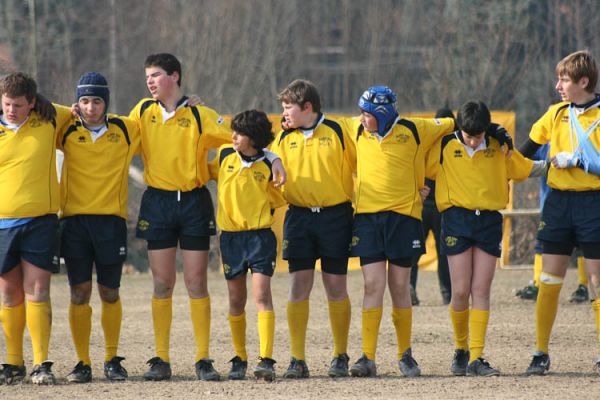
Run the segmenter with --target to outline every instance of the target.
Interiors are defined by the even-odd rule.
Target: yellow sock
[[[170,333],[172,318],[172,298],[158,299],[153,297],[152,302],[152,312],[155,341],[155,348],[156,356],[161,358],[164,362],[170,362],[169,352],[170,348]]]
[[[117,356],[121,327],[122,315],[122,305],[120,299],[113,303],[102,302],[101,321],[105,339],[105,362],[110,361],[113,357]]]
[[[20,305],[9,307],[10,306],[3,305],[0,312],[5,339],[6,351],[6,364],[21,366],[24,364],[23,355],[23,339],[26,319],[25,304],[21,303]]]
[[[534,265],[533,267],[534,271],[534,275],[533,279],[534,281],[534,285],[539,288],[540,278],[540,277],[542,270],[543,265],[542,264],[542,254],[538,254],[536,253],[534,257]]]
[[[557,313],[560,291],[562,287],[562,283],[556,283],[550,284],[541,282],[536,303],[536,350],[547,354],[550,336],[555,318]]]
[[[333,356],[336,357],[347,352],[348,339],[351,316],[351,304],[349,299],[347,296],[345,299],[338,301],[328,301],[329,316],[333,339],[334,348],[333,349]]]
[[[461,311],[457,311],[453,309],[452,305],[449,306],[449,311],[454,333],[455,349],[468,350],[469,326],[469,308]]]
[[[398,355],[398,359],[402,358],[405,351],[409,349],[411,345],[412,323],[412,307],[406,308],[394,308],[392,310],[392,321],[396,331]]]
[[[209,296],[202,298],[190,298],[190,302],[191,318],[194,332],[196,347],[196,361],[203,359],[209,358],[209,343],[210,335],[211,313],[211,306],[210,297]]]
[[[382,307],[377,308],[363,309],[362,314],[362,329],[363,353],[371,360],[375,361],[379,329],[382,316]]]
[[[88,304],[80,304],[80,305],[71,303],[69,306],[69,322],[73,341],[79,362],[80,360],[86,365],[91,366],[91,361],[89,352],[92,320],[92,307]]]
[[[229,315],[228,317],[231,333],[233,347],[236,355],[242,359],[243,361],[247,361],[246,342],[246,316],[245,312],[237,316]]]
[[[598,340],[599,346],[600,348],[600,299],[595,299],[592,303],[592,308],[594,313],[596,325]],[[600,356],[600,350],[599,352],[599,358]]]
[[[470,357],[469,362],[471,362],[482,356],[484,347],[489,318],[489,310],[471,309],[469,317],[469,327],[470,347],[469,345]]]
[[[305,360],[305,340],[307,327],[309,316],[309,299],[298,302],[287,302],[287,311],[288,325],[290,338],[291,356],[299,360]]]
[[[262,312],[258,312],[258,328],[260,347],[260,357],[265,358],[273,358],[273,350],[275,327],[275,315],[273,311],[264,311]]]
[[[52,312],[50,302],[38,302],[26,301],[26,321],[31,339],[33,351],[34,365],[37,365],[48,360],[48,354],[49,342],[51,331]]]
[[[578,272],[579,284],[584,286],[588,286],[588,280],[587,275],[585,269],[584,258],[583,256],[579,256],[578,258],[577,256],[577,264]]]

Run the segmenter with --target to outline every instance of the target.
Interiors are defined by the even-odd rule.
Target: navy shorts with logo
[[[553,189],[546,198],[543,209],[537,239],[544,242],[560,243],[562,247],[570,247],[569,255],[576,245],[580,244],[585,255],[587,247],[585,243],[600,243],[600,191],[586,191],[582,192],[564,191]]]
[[[349,254],[349,247],[352,235],[353,209],[351,203],[344,203],[330,207],[314,208],[307,208],[290,205],[286,213],[284,221],[282,250],[283,248],[283,259],[318,259],[322,257],[339,258],[347,258]]]
[[[391,211],[383,211],[383,212],[359,214],[355,215],[352,241],[351,256],[357,256],[364,258],[387,260],[394,260],[414,257],[425,253],[424,237],[421,220]]]
[[[104,286],[111,288],[118,288],[120,284],[123,263],[127,255],[127,233],[126,220],[120,217],[111,215],[77,215],[61,219],[61,255],[65,260],[70,285],[74,285],[90,281],[92,277],[93,264],[96,266],[97,282]]]
[[[476,247],[496,257],[501,257],[502,226],[503,218],[500,212],[496,211],[489,211],[471,210],[459,207],[452,207],[442,212],[441,245],[441,254],[446,255],[456,255],[461,253],[472,247]]]
[[[136,233],[136,237],[152,241],[172,241],[176,244],[182,236],[195,237],[207,237],[216,233],[214,210],[209,191],[205,186],[188,192],[168,191],[148,187],[142,198]]]
[[[220,247],[225,278],[230,280],[246,274],[248,269],[255,273],[259,273],[271,277],[274,272],[276,262],[277,248],[276,237],[271,229],[260,229],[260,230],[233,232],[221,231],[220,242]]]
[[[58,219],[56,215],[52,214],[37,217],[25,224],[11,228],[0,229],[0,275],[10,271],[20,263],[22,259],[42,269],[53,272],[57,272],[59,267],[58,248]]]

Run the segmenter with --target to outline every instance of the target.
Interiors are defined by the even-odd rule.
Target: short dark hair
[[[0,82],[0,95],[4,95],[13,98],[24,96],[30,104],[33,102],[37,95],[37,84],[33,78],[21,72],[15,72],[4,77]]]
[[[263,111],[255,110],[249,110],[238,113],[234,116],[231,122],[231,129],[237,133],[248,137],[252,140],[253,146],[256,150],[261,150],[269,145],[273,141],[272,125],[267,116]]]
[[[181,69],[181,65],[178,59],[174,55],[167,53],[159,53],[155,54],[152,54],[147,57],[144,64],[144,68],[155,67],[159,67],[165,70],[168,75],[172,75],[174,72],[178,72],[179,78],[177,82],[178,86],[181,86],[182,73]]]
[[[462,105],[458,112],[457,119],[458,128],[471,136],[476,136],[485,132],[491,123],[491,115],[487,106],[481,101],[474,102],[473,100]]]
[[[450,118],[455,119],[455,117],[452,110],[451,109],[447,107],[442,107],[444,108],[441,108],[436,111],[435,118]]]
[[[278,101],[290,104],[298,104],[302,109],[308,101],[312,104],[313,111],[318,113],[321,112],[321,99],[318,91],[315,85],[310,81],[302,79],[297,79],[292,82],[283,90],[277,96]]]

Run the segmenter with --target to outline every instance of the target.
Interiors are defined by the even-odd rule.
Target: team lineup
[[[143,64],[150,97],[141,100],[126,117],[107,113],[111,95],[107,81],[99,72],[83,74],[76,85],[76,104],[70,107],[53,104],[38,93],[35,81],[24,73],[13,73],[1,79],[0,152],[0,318],[4,334],[6,359],[0,371],[0,384],[17,384],[28,376],[23,350],[24,327],[28,327],[34,359],[29,374],[32,384],[56,384],[49,355],[52,314],[50,299],[50,277],[63,257],[70,287],[69,325],[78,361],[66,378],[69,383],[91,383],[92,279],[95,268],[105,349],[104,376],[112,382],[129,378],[118,350],[123,312],[119,289],[127,248],[128,168],[134,156],[142,156],[146,188],[141,201],[135,236],[146,241],[153,286],[151,305],[155,348],[143,380],[158,381],[171,379],[170,339],[178,246],[181,257],[195,344],[194,369],[198,380],[246,379],[248,367],[246,335],[247,272],[251,270],[251,292],[258,314],[259,358],[251,373],[257,379],[272,381],[277,377],[273,352],[275,317],[271,288],[277,253],[277,240],[272,230],[274,209],[287,206],[281,248],[289,267],[289,292],[286,309],[291,360],[281,375],[284,379],[310,378],[305,350],[310,298],[318,260],[326,296],[333,348],[328,377],[377,377],[376,354],[386,286],[390,292],[399,371],[408,378],[422,375],[412,344],[411,266],[425,250],[424,219],[426,198],[435,198],[434,208],[441,214],[438,255],[447,261],[449,280],[442,289],[454,335],[454,356],[447,359],[451,375],[496,376],[501,373],[484,358],[492,284],[502,241],[502,211],[509,201],[509,182],[544,176],[551,191],[545,197],[538,234],[539,250],[535,280],[536,308],[535,351],[525,374],[544,375],[550,368],[549,343],[564,277],[574,247],[581,253],[598,336],[599,353],[592,366],[600,374],[600,107],[600,96],[595,94],[598,77],[596,62],[588,51],[578,51],[564,58],[556,65],[556,89],[563,101],[553,106],[532,126],[527,141],[517,150],[505,128],[493,123],[487,105],[476,100],[463,103],[455,118],[452,112],[440,113],[433,119],[403,118],[397,112],[395,91],[385,86],[368,87],[358,100],[359,118],[327,117],[316,85],[303,79],[294,80],[276,96],[282,107],[281,127],[274,125],[261,110],[238,112],[229,123],[194,96],[186,96],[181,89],[181,64],[175,56],[165,53],[149,55]],[[229,298],[228,318],[233,354],[230,371],[223,376],[214,368],[210,353],[211,303],[207,282],[209,238],[217,233]],[[347,288],[348,257],[359,257],[364,283],[362,306],[362,356],[351,361],[347,351],[352,310]],[[206,183],[217,181],[217,218]],[[57,148],[65,154],[60,181],[55,166]],[[216,158],[209,160],[210,149],[216,149]],[[533,156],[542,148],[547,152],[541,157]]]

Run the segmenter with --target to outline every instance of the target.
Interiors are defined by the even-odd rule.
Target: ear
[[[36,104],[37,98],[37,96],[33,98],[31,102],[30,102],[28,106],[29,108],[29,110],[33,110]]]
[[[589,82],[589,78],[585,76],[581,78],[580,79],[577,83],[581,88],[587,90],[587,89]]]
[[[178,71],[174,71],[170,76],[171,76],[174,82],[175,82],[179,81],[180,77],[180,75]]]
[[[307,103],[306,101],[302,107],[302,111],[311,112],[313,111],[313,106],[311,102],[307,101]]]

